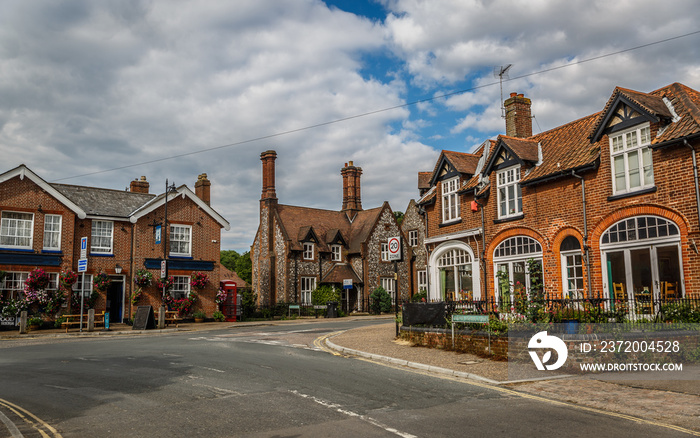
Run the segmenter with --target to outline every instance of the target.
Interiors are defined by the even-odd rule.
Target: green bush
[[[390,295],[386,291],[383,287],[380,286],[373,290],[370,296],[370,310],[372,314],[389,313],[391,310],[392,304]]]
[[[225,316],[224,315],[222,312],[217,310],[217,311],[214,312],[213,317],[214,320],[219,322],[223,322],[225,320]]]
[[[325,305],[329,302],[340,302],[341,295],[339,290],[336,289],[329,285],[322,285],[314,290],[312,293],[312,304],[317,305]]]
[[[411,302],[422,302],[424,298],[427,302],[427,291],[423,290],[421,290],[421,291],[413,295],[412,299],[411,297]]]

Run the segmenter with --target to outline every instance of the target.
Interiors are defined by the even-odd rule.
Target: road
[[[686,436],[682,432],[532,398],[514,391],[462,380],[448,379],[332,354],[319,347],[318,337],[372,322],[330,321],[167,334],[111,337],[39,343],[21,342],[0,350],[0,437],[180,437],[184,436],[309,437],[323,436],[382,437],[436,437],[497,436],[539,437],[557,435],[588,437]]]

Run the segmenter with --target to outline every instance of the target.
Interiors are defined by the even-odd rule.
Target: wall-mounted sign
[[[155,228],[155,244],[160,244],[161,242],[161,229],[162,229],[161,225],[157,225]]]

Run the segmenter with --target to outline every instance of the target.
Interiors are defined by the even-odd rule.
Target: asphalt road
[[[540,437],[553,435],[590,437],[687,436],[679,431],[534,398],[505,389],[429,375],[331,354],[318,347],[317,337],[370,322],[335,321],[193,332],[180,332],[167,335],[82,339],[45,343],[23,343],[0,349],[0,437],[187,437],[192,436],[307,437],[326,436],[379,437],[439,437],[496,436]]]

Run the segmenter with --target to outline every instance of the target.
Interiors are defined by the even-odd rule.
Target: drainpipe
[[[588,298],[593,298],[592,289],[592,275],[590,267],[590,256],[589,252],[590,248],[588,244],[587,210],[586,205],[585,181],[583,177],[575,173],[575,170],[571,170],[571,175],[579,179],[580,179],[582,188],[582,196],[583,218],[584,234],[583,238],[584,242],[584,257],[586,266],[588,287]]]
[[[485,301],[487,298],[488,282],[486,261],[485,254],[486,247],[485,230],[485,226],[484,205],[479,202],[475,196],[474,202],[480,206],[482,226],[482,248],[480,258],[481,256],[481,261],[483,276],[484,285],[483,298]]]
[[[691,149],[694,178],[695,191],[696,197],[696,207],[698,216],[699,224],[700,229],[700,194],[698,174],[698,170],[696,158],[696,152],[695,148],[688,143],[687,139],[683,140],[684,145]]]

